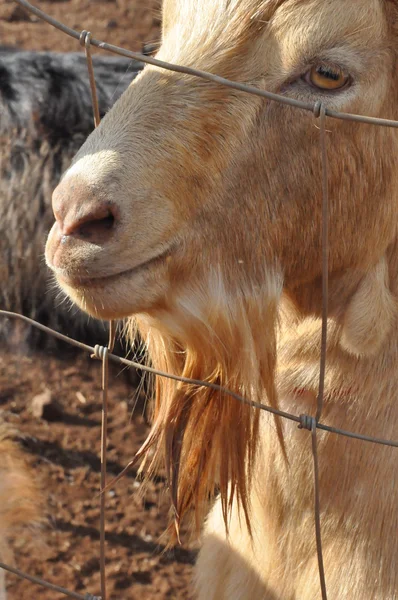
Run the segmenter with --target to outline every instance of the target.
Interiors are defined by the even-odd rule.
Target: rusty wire
[[[301,428],[307,429],[311,430],[311,425],[308,426],[308,418],[313,418],[306,415],[296,415],[246,398],[221,385],[212,382],[171,374],[116,355],[112,353],[108,353],[108,360],[114,363],[134,368],[161,377],[177,381],[193,386],[206,387],[226,395],[244,404],[252,407],[278,416],[294,422]],[[23,315],[4,310],[0,310],[0,317],[4,317],[21,320],[53,337],[92,354],[95,354],[101,346],[97,346],[93,347],[73,339],[54,330]],[[375,444],[398,448],[398,441],[385,439],[349,431],[317,422],[316,427],[320,430],[350,438]]]
[[[317,444],[317,429],[368,442],[394,447],[398,447],[398,442],[351,432],[325,425],[320,422],[323,407],[326,363],[327,336],[328,296],[328,167],[326,139],[326,117],[388,127],[398,128],[398,121],[337,112],[327,108],[319,101],[314,104],[305,103],[237,82],[231,81],[213,74],[188,67],[173,64],[126,50],[92,38],[91,33],[84,30],[80,34],[51,17],[25,0],[13,0],[19,5],[68,35],[77,39],[85,49],[92,99],[95,127],[100,121],[94,73],[90,49],[91,45],[168,70],[198,77],[222,85],[307,111],[312,111],[315,117],[320,119],[320,149],[322,168],[322,320],[319,383],[316,416],[302,415],[298,416],[247,399],[217,384],[169,374],[117,356],[112,353],[115,337],[115,323],[111,321],[108,347],[95,346],[94,348],[67,337],[22,315],[0,310],[0,316],[20,319],[59,339],[90,352],[92,357],[102,361],[102,388],[103,400],[101,434],[101,491],[100,540],[101,586],[102,600],[106,600],[105,561],[105,511],[106,463],[107,405],[108,383],[108,368],[109,360],[143,370],[159,376],[186,383],[195,386],[204,386],[226,394],[236,400],[252,407],[298,423],[299,428],[309,430],[311,434],[311,444],[313,459],[314,487],[314,518],[319,575],[322,600],[327,600],[327,593],[323,558],[321,532],[319,481],[319,466]],[[23,573],[0,562],[1,567],[29,580],[58,591],[73,598],[85,600],[97,600],[91,595],[82,596]],[[128,470],[133,462],[132,460],[111,483],[116,483]]]
[[[315,110],[317,103],[313,104],[300,101],[264,90],[242,83],[230,80],[208,72],[180,65],[177,65],[135,52],[130,51],[108,43],[93,38],[89,41],[91,45],[123,56],[167,70],[190,75],[228,87],[275,101],[280,103],[311,112]],[[342,120],[358,122],[375,125],[398,128],[398,121],[391,120],[346,113],[336,111],[326,108],[325,111],[326,116]],[[80,40],[81,33],[65,25],[29,3],[27,0],[12,0],[23,8],[73,38]]]
[[[101,600],[107,600],[106,583],[106,565],[105,546],[106,540],[105,527],[106,523],[105,514],[105,508],[106,496],[104,492],[106,487],[107,453],[108,403],[108,370],[109,372],[108,352],[113,350],[115,339],[115,324],[112,320],[109,325],[109,339],[108,348],[103,348],[101,353],[91,355],[92,358],[99,358],[102,362],[102,401],[101,424],[101,443],[100,461],[101,465],[100,484],[100,574]],[[90,44],[92,35],[90,31],[82,30],[79,40],[80,45],[84,47],[91,93],[94,123],[95,128],[100,124],[100,116],[97,92]]]
[[[62,587],[55,584],[50,583],[40,578],[27,574],[16,568],[8,565],[0,561],[0,568],[12,573],[22,578],[46,588],[47,589],[60,593],[68,597],[78,600],[101,600],[101,598],[97,596],[92,595],[88,593],[84,595],[84,596],[76,592],[72,592]]]
[[[324,396],[326,366],[327,340],[328,298],[328,262],[329,248],[328,225],[329,213],[328,208],[328,166],[326,142],[326,112],[324,104],[320,103],[319,111],[320,125],[320,146],[322,169],[322,324],[321,341],[319,387],[317,402],[317,407],[316,416],[312,423],[311,431],[314,477],[314,511],[315,529],[318,563],[322,600],[327,600],[327,594],[322,547],[321,532],[319,476],[317,441],[317,431],[316,424],[320,419],[322,415]],[[314,114],[316,118],[318,110],[314,109]]]
[[[90,47],[92,34],[84,29],[80,35],[79,41],[80,45],[84,47],[88,71],[92,102],[94,121],[95,128],[99,125],[100,121],[100,116],[97,93],[92,59]]]
[[[104,492],[106,485],[107,453],[107,434],[108,404],[108,368],[109,364],[108,357],[108,348],[104,347],[102,352],[98,357],[93,353],[92,358],[100,358],[102,361],[102,405],[101,428],[101,450],[100,459],[101,463],[100,486],[100,568],[101,594],[102,600],[106,600],[107,596],[106,589],[106,579],[105,566],[106,562],[105,553],[105,502],[106,496]]]

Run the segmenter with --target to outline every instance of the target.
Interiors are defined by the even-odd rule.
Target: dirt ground
[[[74,591],[100,595],[99,558],[99,510],[101,387],[101,364],[82,354],[71,357],[61,348],[49,355],[25,348],[3,348],[0,352],[0,409],[9,423],[21,432],[29,463],[42,489],[46,523],[32,542],[23,537],[16,540],[16,564],[21,569]],[[196,547],[188,542],[175,550],[165,553],[162,537],[167,521],[168,500],[162,475],[152,482],[146,495],[142,498],[140,482],[131,473],[107,493],[106,505],[108,599],[191,599],[190,583]],[[153,0],[59,0],[55,2],[32,0],[42,9],[76,29],[92,31],[94,37],[135,50],[141,49],[143,42],[154,42],[159,36],[159,3]],[[129,377],[120,368],[114,367],[110,371],[108,469],[108,479],[119,473],[142,443],[148,430],[142,394],[138,394]],[[4,0],[0,5],[0,43],[27,49],[68,51],[80,49],[77,42],[38,20],[27,16],[11,1]],[[55,600],[65,597],[7,575],[9,600]],[[40,417],[34,415],[32,399],[43,392],[51,395],[55,407]]]
[[[7,421],[21,433],[29,462],[42,488],[47,522],[34,546],[23,539],[17,542],[17,565],[23,570],[80,593],[99,594],[99,505],[101,393],[101,364],[84,355],[65,359],[60,350],[54,356],[37,353],[17,353],[14,348],[0,355],[0,405]],[[163,478],[159,477],[151,483],[144,498],[140,492],[141,482],[131,473],[108,491],[106,500],[107,564],[108,594],[111,599],[135,599],[190,598],[189,584],[195,552],[193,546],[185,545],[165,554],[161,536],[167,524],[168,500]],[[112,367],[110,374],[108,444],[108,481],[120,472],[144,440],[148,429],[145,416],[143,394],[137,394],[127,374],[118,367]],[[36,591],[30,583],[8,576],[9,600],[50,599],[59,598],[56,593],[40,589]],[[43,417],[34,417],[32,398],[44,392],[51,393],[53,407],[45,412]]]
[[[91,31],[94,38],[121,46],[134,51],[140,50],[143,43],[155,42],[159,38],[160,15],[160,0],[31,0],[32,4],[77,31],[87,30]],[[1,0],[0,5],[0,44],[6,44],[30,50],[75,51],[80,49],[78,41],[58,31],[36,17],[28,14],[12,0]]]

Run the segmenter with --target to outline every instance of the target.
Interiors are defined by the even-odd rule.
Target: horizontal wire
[[[126,365],[155,375],[195,386],[206,387],[230,396],[236,400],[257,409],[265,411],[297,423],[301,425],[302,421],[301,417],[248,399],[218,384],[171,374],[118,356],[112,353],[108,353],[108,359],[114,363]],[[29,318],[20,314],[4,310],[0,310],[0,316],[21,320],[30,325],[58,339],[92,354],[96,354],[96,348],[75,340]],[[321,430],[351,438],[376,444],[394,447],[398,447],[398,441],[393,441],[355,433],[321,423],[317,423],[317,428]]]
[[[108,359],[113,362],[128,366],[162,377],[188,384],[201,387],[205,387],[230,395],[235,399],[254,408],[260,409],[296,422],[300,424],[300,418],[291,414],[245,398],[226,388],[218,384],[197,379],[189,378],[172,374],[117,356],[112,353],[108,353]],[[45,332],[54,337],[81,349],[89,352],[96,358],[101,358],[97,352],[97,348],[102,348],[98,346],[92,347],[53,330],[23,315],[4,310],[0,310],[0,316],[4,316],[19,319]]]
[[[159,60],[139,53],[130,51],[108,43],[92,38],[89,43],[94,46],[132,59],[159,67],[163,69],[193,76],[244,92],[248,93],[300,109],[312,112],[316,111],[317,103],[308,103],[283,96],[245,84],[230,80],[208,72]],[[398,128],[398,121],[347,113],[343,113],[326,108],[325,115],[331,118],[387,127]],[[13,0],[19,5],[69,36],[74,38],[80,41],[81,33],[65,25],[31,4],[26,0]]]
[[[100,597],[89,594],[82,595],[78,593],[69,591],[62,587],[48,582],[42,579],[28,574],[16,568],[10,566],[0,561],[0,568],[10,572],[16,575],[33,583],[35,583],[53,591],[58,592],[76,600],[101,600]]]

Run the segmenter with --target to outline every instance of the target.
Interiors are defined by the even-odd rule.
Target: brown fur
[[[248,490],[250,479],[246,481],[247,466],[250,474],[257,447],[259,415],[255,410],[211,389],[179,384],[167,379],[158,378],[154,414],[154,422],[148,442],[158,448],[151,463],[153,468],[165,460],[178,534],[179,520],[194,507],[197,532],[208,509],[208,501],[218,488],[222,499],[224,523],[228,528],[228,514],[235,495],[242,506],[247,523],[250,527],[248,508]],[[148,351],[153,363],[160,370],[193,379],[205,380],[223,385],[258,402],[263,402],[265,393],[271,405],[276,406],[276,393],[273,385],[275,365],[275,327],[277,303],[280,289],[268,290],[267,296],[271,299],[268,307],[255,301],[256,291],[251,291],[249,302],[242,296],[226,307],[222,299],[227,290],[220,289],[219,306],[212,304],[209,314],[199,315],[191,312],[192,308],[181,299],[180,312],[174,315],[174,322],[166,318],[167,326],[160,320],[141,317],[138,322],[141,335],[148,341]],[[260,338],[248,323],[256,323],[260,327],[264,321],[268,323],[267,336]],[[216,285],[223,284],[215,276],[209,283],[214,294]],[[230,348],[242,348],[243,353],[231,354]],[[258,356],[263,356],[265,360],[259,361]],[[227,307],[231,313],[224,314]],[[258,396],[255,390],[262,390]]]
[[[0,474],[0,561],[12,565],[14,561],[11,541],[22,532],[26,533],[28,528],[32,528],[38,526],[43,517],[42,510],[42,500],[39,487],[26,463],[22,450],[14,439],[14,435],[10,427],[0,420],[0,455],[1,459]],[[0,600],[5,600],[4,572],[0,569]]]
[[[253,400],[276,404],[275,387],[281,408],[297,414],[315,412],[320,352],[322,183],[318,125],[313,115],[195,79],[147,67],[83,146],[52,198],[57,222],[47,241],[46,258],[66,293],[90,314],[108,318],[135,316],[154,366],[170,372],[221,383]],[[286,458],[279,443],[273,420],[216,393],[158,379],[153,427],[145,451],[150,470],[165,460],[176,520],[193,510],[200,525],[210,495],[221,492],[208,517],[196,574],[199,599],[313,599],[320,594],[313,523],[312,461],[308,434],[283,421]],[[398,119],[397,3],[380,0],[281,0],[203,0],[165,0],[164,29],[159,58],[193,66],[313,103],[319,99],[337,110]],[[395,130],[328,119],[330,255],[329,337],[324,420],[329,424],[388,438],[396,436],[398,416],[395,406],[398,322],[397,169],[398,138]],[[394,450],[319,433],[321,502],[327,585],[331,597],[361,600],[391,600],[398,594],[398,578],[394,564],[398,546],[393,532],[398,518],[395,493],[398,477]],[[352,85],[337,93],[320,93],[301,78],[319,62],[337,64],[352,76]],[[101,224],[105,206],[113,216],[112,229]]]

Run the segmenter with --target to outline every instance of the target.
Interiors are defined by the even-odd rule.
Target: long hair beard
[[[250,532],[250,484],[259,438],[259,410],[238,401],[225,392],[175,381],[156,375],[153,424],[147,439],[136,456],[144,458],[142,468],[149,476],[161,466],[165,468],[171,497],[172,515],[169,530],[172,543],[179,539],[180,522],[184,516],[188,515],[197,534],[209,507],[209,503],[216,493],[220,494],[225,527],[228,532],[228,516],[235,498],[241,507]],[[227,291],[220,273],[213,273],[207,288],[174,301],[167,311],[160,311],[154,316],[141,315],[128,325],[129,335],[133,339],[137,327],[146,345],[149,358],[153,367],[169,374],[216,383],[250,400],[277,406],[275,383],[276,351],[276,334],[281,286],[280,277],[268,275],[265,284],[260,287],[248,287],[235,294]],[[276,422],[279,438],[282,439],[280,425]]]

